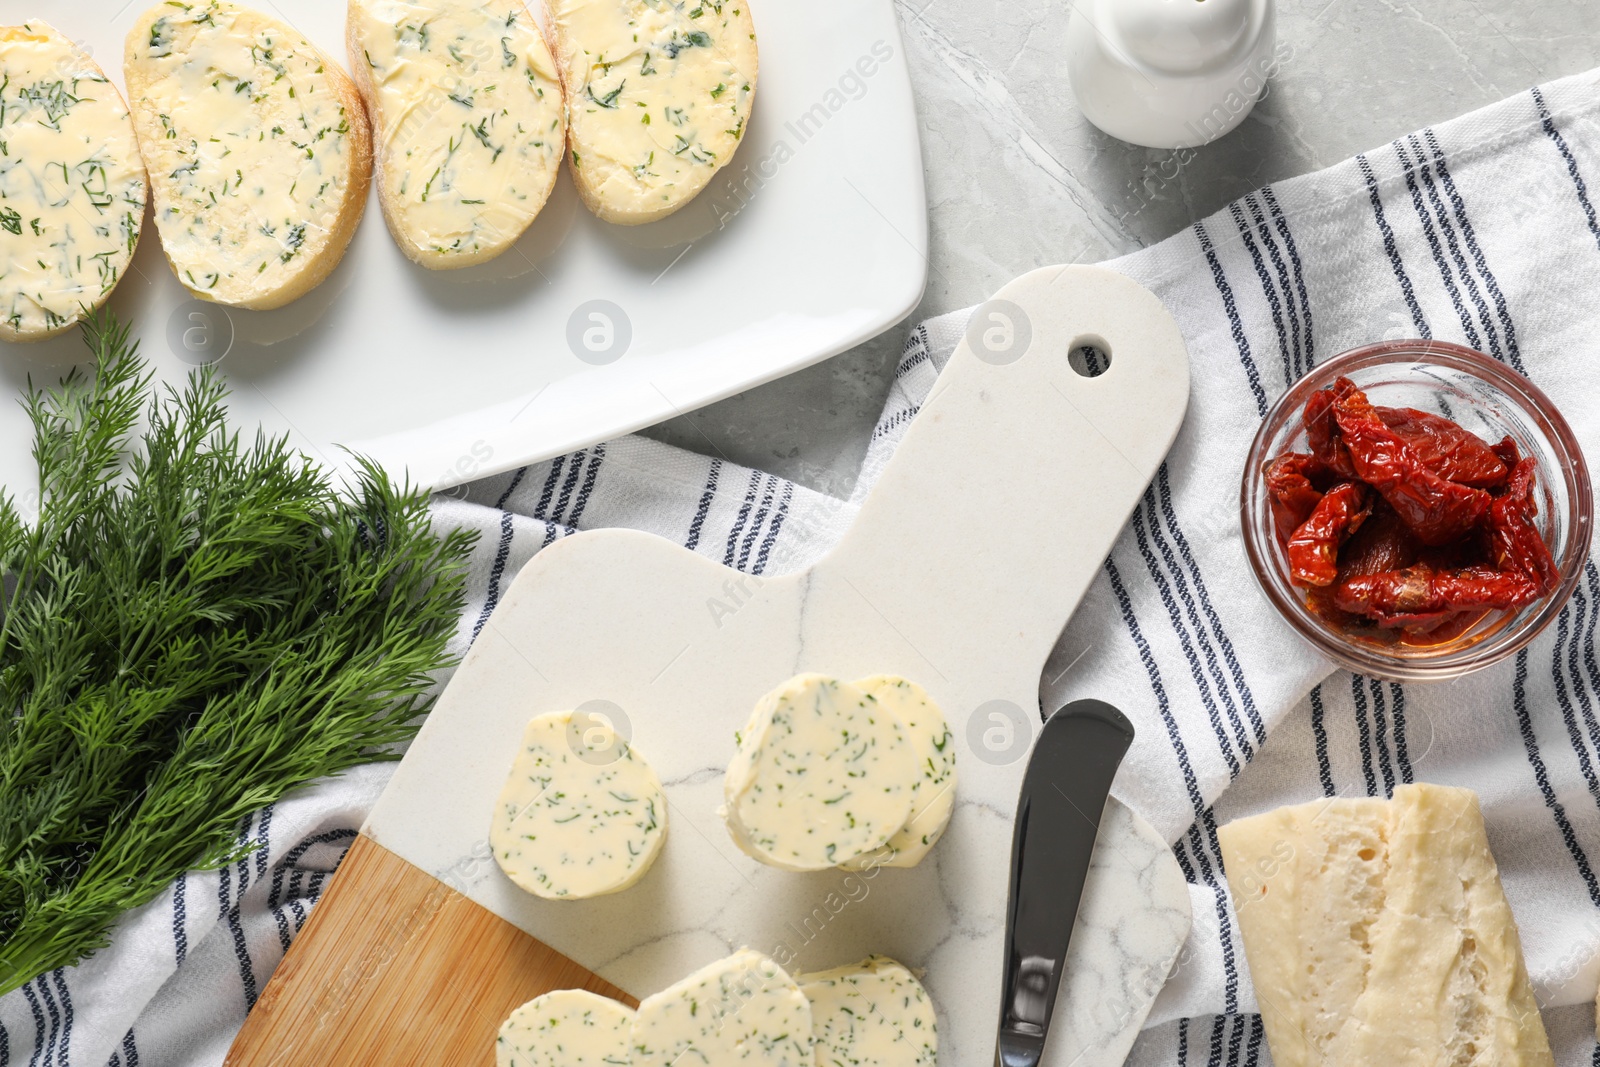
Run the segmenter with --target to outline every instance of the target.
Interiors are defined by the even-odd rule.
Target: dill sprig
[[[184,386],[156,391],[126,327],[101,314],[83,325],[97,367],[92,377],[72,372],[53,390],[28,389],[42,501],[35,521],[26,520],[8,495],[0,500],[0,994],[103,947],[118,915],[154,899],[184,870],[214,868],[243,855],[236,836],[242,818],[298,786],[368,761],[394,758],[428,708],[461,605],[470,533],[431,531],[425,494],[396,484],[370,462],[357,461],[352,484],[340,489],[286,441],[257,432],[247,444],[227,425],[226,391],[210,368],[195,371]]]

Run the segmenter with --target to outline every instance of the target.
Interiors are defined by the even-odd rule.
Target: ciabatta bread
[[[1517,929],[1490,848],[1476,796],[1466,789],[1417,784],[1398,787],[1392,799],[1325,799],[1229,823],[1217,834],[1273,1061],[1280,1067],[1553,1067],[1552,1055],[1527,975]]]

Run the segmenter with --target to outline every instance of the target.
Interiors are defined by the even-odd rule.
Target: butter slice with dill
[[[489,839],[496,861],[507,876],[523,890],[547,899],[579,899],[623,891],[643,878],[661,850],[666,836],[666,802],[658,776],[632,745],[595,717],[560,712],[538,716],[529,723],[493,813]]]
[[[880,849],[846,865],[863,869],[882,866],[912,867],[920,863],[935,846],[947,828],[956,804],[956,747],[945,716],[926,691],[915,683],[895,675],[879,675],[858,681],[854,684],[902,723],[916,761],[912,810],[906,824]]]
[[[937,1060],[937,1023],[935,1010],[923,986],[903,964],[883,956],[871,956],[859,963],[809,975],[799,975],[796,980],[811,1004],[818,1067],[935,1067]]]
[[[723,817],[736,844],[747,854],[770,866],[796,871],[822,870],[845,864],[881,848],[907,824],[912,810],[917,774],[915,756],[900,720],[854,684],[815,674],[796,676],[762,699],[738,739],[740,746],[725,775]]]
[[[496,1043],[496,1067],[628,1067],[628,1045],[634,1012],[618,1002],[585,990],[556,990],[533,999],[515,1010],[500,1028]]]
[[[633,1024],[630,1046],[631,1067],[686,1067],[699,1064],[711,1067],[815,1067],[810,1004],[793,979],[773,960],[748,948],[714,962],[640,1003]]]

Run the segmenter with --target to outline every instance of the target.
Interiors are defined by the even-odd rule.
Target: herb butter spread
[[[636,1014],[631,1035],[631,1065],[638,1067],[817,1067],[813,1055],[812,1018],[808,1001],[791,977],[771,959],[746,948],[711,964],[665,990],[643,1000]]]
[[[899,719],[853,684],[814,674],[798,676],[760,700],[739,740],[739,748],[727,771],[724,786],[726,823],[735,842],[746,853],[768,865],[795,871],[821,870],[845,864],[883,847],[909,821],[918,777],[914,750]]]
[[[498,864],[514,883],[537,896],[553,899],[594,897],[626,889],[644,876],[665,842],[666,802],[658,777],[635,749],[598,718],[563,712],[537,716],[528,725],[508,778],[497,800],[489,837]]]
[[[897,676],[879,675],[855,683],[870,699],[901,721],[915,758],[917,771],[913,787],[913,807],[908,821],[883,848],[849,865],[863,868],[880,866],[911,867],[920,863],[942,836],[954,810],[956,781],[955,744],[944,714],[919,685]]]
[[[298,32],[256,12],[219,0],[163,4],[148,11],[130,32],[126,45],[129,97],[155,196],[155,220],[167,256],[179,280],[199,297],[244,307],[273,308],[299,296],[323,278],[340,259],[363,209],[371,168],[365,115],[347,75]]]
[[[128,111],[119,93],[89,56],[47,24],[37,21],[0,29],[0,339],[33,340],[59,334],[106,300],[129,266],[140,234],[146,202],[145,174]]]
[[[521,0],[355,0],[350,7],[350,61],[374,119],[381,200],[392,234],[409,259],[435,269],[465,266],[504,252],[526,230],[546,202],[558,174],[566,138],[562,88],[550,50]]]
[[[517,1008],[500,1028],[496,1044],[496,1067],[626,1067],[629,1063],[628,1047],[634,1012],[614,1000],[583,990],[557,990],[538,997]]]
[[[901,964],[885,957],[872,956],[860,963],[810,975],[800,975],[796,979],[811,1005],[818,1064],[827,1067],[935,1067],[937,1060],[937,1016],[923,985]]]
[[[559,58],[567,86],[570,120],[570,167],[587,207],[604,220],[629,224],[652,221],[676,210],[695,196],[732,157],[745,133],[756,85],[757,47],[747,0],[553,0]]]

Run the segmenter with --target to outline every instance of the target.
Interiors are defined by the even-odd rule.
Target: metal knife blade
[[[1045,722],[1026,769],[1015,824],[1005,941],[1006,957],[996,1056],[997,1067],[1035,1067],[1040,1062],[1098,830],[1112,782],[1135,733],[1131,724],[1119,710],[1099,700],[1080,700],[1064,707]]]

